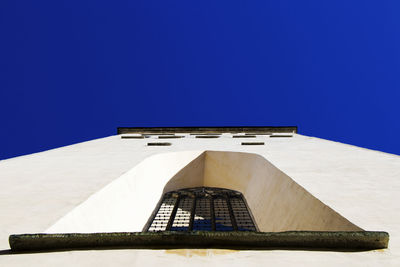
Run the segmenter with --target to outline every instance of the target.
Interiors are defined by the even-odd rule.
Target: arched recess
[[[276,232],[293,230],[332,231],[356,231],[363,230],[323,203],[263,157],[252,153],[215,151],[205,151],[201,156],[186,166],[165,185],[163,193],[184,188],[202,186],[224,188],[238,191],[242,193],[246,200],[260,231],[265,232]]]
[[[186,151],[153,155],[146,159],[131,170],[91,196],[48,229],[46,233],[91,232],[135,232],[144,230],[145,226],[155,214],[157,205],[164,193],[185,188],[204,187],[213,187],[230,189],[242,193],[252,213],[259,232],[276,232],[294,230],[329,231],[356,231],[363,230],[320,201],[262,156],[251,153],[216,151]]]

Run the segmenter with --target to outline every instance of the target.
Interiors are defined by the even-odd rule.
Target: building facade
[[[280,265],[374,265],[383,264],[396,266],[400,260],[400,228],[399,224],[400,160],[398,156],[297,134],[297,127],[224,127],[170,128],[119,128],[117,135],[30,155],[0,161],[1,197],[0,243],[2,251],[0,262],[3,266],[40,265],[66,265],[77,264],[81,266],[156,265],[163,264],[203,266],[204,264],[237,266],[269,264]],[[349,238],[358,245],[365,241],[364,233],[370,233],[376,240],[388,238],[380,232],[390,233],[389,248],[356,249],[351,247],[334,248],[328,244]],[[9,235],[44,233],[46,238],[61,234],[66,234],[47,247],[43,237],[27,235],[28,251],[10,250]],[[140,233],[142,245],[122,246],[111,249],[100,242],[121,242],[121,233]],[[63,247],[68,242],[79,242],[67,238],[76,233],[89,234],[85,242],[90,239],[89,248]],[[29,244],[38,244],[38,239],[43,248],[29,250]],[[96,233],[120,233],[115,236],[104,236]],[[318,238],[324,240],[315,247],[310,247]],[[130,235],[130,242],[138,242],[138,237]],[[163,243],[155,243],[154,238],[161,238]],[[269,243],[275,237],[278,243]],[[358,238],[354,233],[362,233]]]

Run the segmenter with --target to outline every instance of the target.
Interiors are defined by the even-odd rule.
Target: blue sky
[[[227,126],[298,125],[300,133],[396,154],[400,154],[399,132],[400,66],[400,1],[300,1],[296,0],[280,1],[157,1],[153,0],[133,1],[89,1],[85,0],[49,1],[3,0],[0,7],[0,160],[115,134],[117,126]]]

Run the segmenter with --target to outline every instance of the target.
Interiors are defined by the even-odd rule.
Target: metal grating
[[[193,225],[193,230],[202,231],[210,231],[214,228],[212,228],[211,213],[211,207],[210,203],[212,198],[208,198],[202,197],[197,199],[196,204],[196,208]]]
[[[256,229],[249,213],[245,203],[244,203],[242,199],[236,198],[230,200],[231,202],[232,208],[237,225],[239,231],[256,231]]]
[[[170,229],[172,231],[188,231],[189,229],[192,205],[193,205],[194,199],[189,197],[186,197],[181,199],[178,205],[178,208],[175,215],[172,226]]]
[[[250,212],[241,193],[231,190],[219,188],[202,187],[198,187],[169,192],[165,194],[154,216],[148,226],[147,231],[153,232],[164,231],[258,231],[255,225]]]
[[[157,214],[154,219],[152,224],[149,229],[149,231],[164,231],[167,229],[169,218],[170,218],[177,200],[177,198],[171,197],[166,197],[161,205]]]
[[[216,231],[233,231],[234,229],[232,223],[230,214],[227,202],[226,200],[221,198],[216,198],[218,199],[214,199],[214,203],[215,221]]]

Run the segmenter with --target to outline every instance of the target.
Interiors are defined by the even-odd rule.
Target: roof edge
[[[297,133],[299,127],[295,126],[230,126],[206,127],[200,126],[202,127],[117,127],[117,134],[142,133],[224,133],[228,132],[233,133],[277,133]]]

